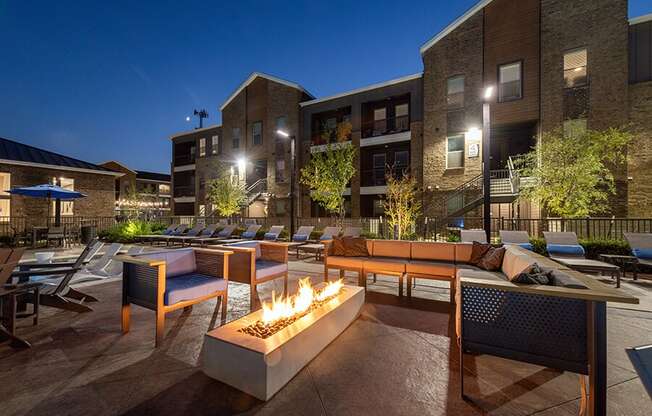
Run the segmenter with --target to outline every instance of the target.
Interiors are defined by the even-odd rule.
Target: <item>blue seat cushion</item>
[[[547,244],[547,250],[549,255],[554,256],[556,255],[561,256],[584,256],[585,252],[582,246],[578,245],[573,245],[551,244]]]
[[[309,236],[304,234],[295,234],[293,237],[293,241],[298,242],[303,242],[307,241]]]
[[[242,239],[243,238],[247,238],[250,239],[255,237],[256,236],[256,232],[246,231],[241,234]]]
[[[640,248],[638,249],[634,249],[633,252],[634,256],[640,259],[651,260],[652,260],[652,249],[646,249]]]
[[[256,262],[256,279],[262,279],[269,276],[281,273],[287,272],[288,268],[288,264],[273,261],[257,259]]]
[[[269,233],[269,232],[264,234],[264,239],[267,240],[276,240],[278,238],[278,234],[274,233]]]
[[[533,247],[531,243],[518,243],[517,245],[525,249],[532,251],[533,249]]]
[[[172,305],[182,301],[192,300],[219,291],[225,290],[228,282],[223,279],[196,273],[191,273],[166,279],[166,289],[164,295],[164,301],[165,305]]]

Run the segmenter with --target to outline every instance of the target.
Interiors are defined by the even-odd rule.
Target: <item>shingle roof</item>
[[[171,180],[171,176],[170,174],[166,174],[153,172],[143,171],[138,170],[136,171],[137,175],[136,174],[137,179],[151,180],[153,181],[170,182]]]
[[[108,169],[94,164],[28,145],[4,138],[0,137],[0,159],[29,163],[57,166],[80,169],[94,170],[104,172],[113,172]]]

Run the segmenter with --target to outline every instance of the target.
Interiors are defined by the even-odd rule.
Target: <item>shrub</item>
[[[98,235],[103,241],[112,242],[129,243],[134,242],[137,235],[160,234],[166,227],[164,224],[147,222],[138,220],[131,220],[126,222],[116,224],[108,229],[99,232]]]
[[[368,239],[380,239],[380,237],[378,234],[371,232],[361,232],[361,237]]]
[[[599,259],[599,254],[608,254],[631,255],[631,251],[629,245],[624,241],[618,240],[596,239],[583,239],[578,241],[584,249],[586,258],[595,259]],[[531,238],[530,242],[533,246],[533,251],[542,255],[547,256],[546,244],[544,238]]]
[[[455,234],[451,233],[444,236],[446,242],[461,242],[461,237],[459,234]]]
[[[533,247],[533,251],[541,255],[546,256],[547,256],[547,252],[545,240],[542,238],[530,238],[530,243],[531,243]]]

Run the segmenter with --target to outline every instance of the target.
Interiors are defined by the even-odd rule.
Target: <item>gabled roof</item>
[[[136,173],[136,178],[139,179],[154,181],[163,182],[171,182],[171,175],[162,173],[152,172],[137,170]]]
[[[250,84],[256,79],[260,77],[281,84],[294,88],[303,92],[310,96],[312,99],[314,96],[299,84],[295,83],[285,80],[266,74],[259,72],[253,72],[236,90],[233,94],[231,94],[227,100],[221,105],[220,110],[221,111],[245,88]]]
[[[470,8],[466,12],[421,46],[420,51],[422,56],[428,49],[434,45],[440,40],[450,33],[458,27],[476,13],[485,7],[494,0],[481,0]]]
[[[119,171],[111,168],[111,164],[115,164],[121,168],[126,172],[124,173],[129,173],[136,174],[136,172],[125,165],[115,160],[110,160],[99,164],[99,166],[118,172],[116,171]]]
[[[222,127],[221,123],[218,125],[212,125],[205,127],[201,128],[197,128],[193,130],[176,133],[170,136],[170,139],[175,139],[175,138],[189,135],[214,129]]]
[[[302,102],[299,105],[302,107],[335,99],[368,91],[393,85],[412,80],[421,78],[423,75],[422,71],[418,73],[414,74],[378,83],[359,88],[345,92],[325,97]]]
[[[638,24],[650,21],[652,21],[652,12],[648,14],[639,16],[629,19],[629,24],[632,25]]]
[[[0,163],[59,169],[120,176],[123,174],[118,173],[92,163],[73,158],[8,139],[0,137]]]

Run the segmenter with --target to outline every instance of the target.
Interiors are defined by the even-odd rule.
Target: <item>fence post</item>
[[[586,220],[586,238],[589,239],[591,238],[590,225],[590,217],[588,217],[584,220]]]

